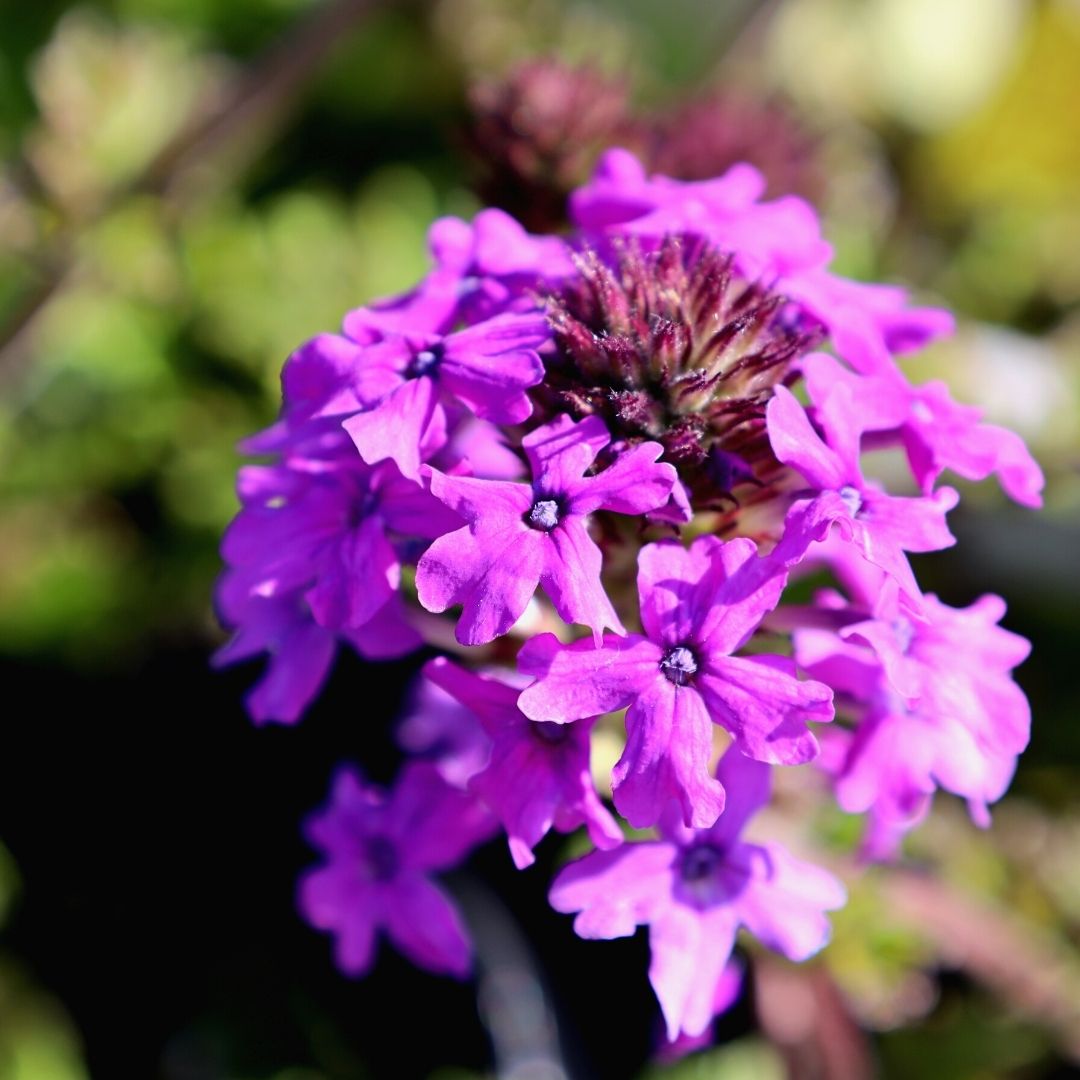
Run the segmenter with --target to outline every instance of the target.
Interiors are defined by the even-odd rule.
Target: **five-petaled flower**
[[[598,642],[605,626],[622,631],[622,625],[601,583],[602,553],[587,531],[588,515],[601,509],[623,514],[643,514],[666,503],[677,477],[673,466],[656,462],[663,449],[658,443],[641,443],[618,454],[612,464],[594,475],[584,475],[611,439],[602,422],[593,416],[577,423],[565,416],[530,433],[521,441],[534,474],[532,485],[446,475],[428,466],[424,471],[433,494],[468,524],[437,539],[418,561],[416,582],[419,600],[428,611],[441,612],[459,603],[464,606],[455,632],[460,643],[480,645],[506,633],[524,611],[538,585],[544,589],[562,619],[589,626]]]
[[[824,912],[843,906],[847,894],[833,874],[795,858],[782,845],[749,843],[740,837],[745,822],[770,799],[770,769],[731,747],[721,760],[716,774],[728,794],[727,808],[712,829],[689,829],[670,810],[660,819],[661,839],[594,852],[562,869],[549,892],[552,906],[560,912],[576,912],[575,929],[581,937],[610,939],[633,934],[638,925],[648,925],[651,954],[649,976],[665,1017],[668,1038],[701,1035],[716,1013],[718,991],[730,978],[728,965],[738,928],[744,925],[757,939],[793,960],[804,960],[824,946],[831,932]]]
[[[805,763],[817,753],[817,742],[805,726],[807,720],[830,721],[833,715],[831,690],[821,683],[798,680],[792,660],[772,655],[733,656],[751,637],[764,615],[775,607],[785,583],[785,574],[768,560],[759,559],[753,541],[743,538],[726,542],[704,535],[687,550],[674,541],[648,545],[640,553],[638,584],[643,635],[605,636],[599,649],[587,640],[564,647],[550,634],[532,638],[519,653],[519,668],[538,680],[521,694],[521,711],[535,720],[564,723],[626,707],[627,746],[612,775],[616,808],[637,828],[655,824],[671,798],[678,800],[687,826],[710,827],[724,808],[724,787],[709,774],[713,721],[728,729],[742,752],[763,762],[791,765]]]
[[[328,807],[308,819],[305,829],[309,841],[325,855],[326,863],[307,872],[299,884],[298,904],[311,925],[336,934],[335,956],[340,969],[349,975],[363,975],[373,964],[377,931],[382,930],[396,947],[420,967],[464,978],[471,966],[471,949],[466,930],[453,904],[430,875],[453,867],[492,833],[493,819],[476,799],[446,784],[430,763],[414,763],[403,772],[390,792],[365,784],[354,769],[340,768],[335,778]]]

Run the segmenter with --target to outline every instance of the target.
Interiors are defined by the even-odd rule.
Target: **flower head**
[[[446,429],[445,402],[456,402],[481,418],[512,425],[529,417],[532,407],[524,391],[542,381],[543,367],[536,350],[550,335],[542,316],[528,314],[503,314],[452,334],[405,334],[389,336],[363,350],[353,373],[354,392],[363,409],[343,422],[361,457],[370,464],[392,459],[407,477],[416,477],[421,461],[423,444],[432,442],[432,432],[443,433]],[[445,435],[436,436],[436,450],[445,440]]]
[[[1001,797],[1012,777],[1017,757],[1029,741],[1030,709],[1010,671],[1027,657],[1029,642],[997,625],[1005,610],[999,597],[985,596],[966,609],[950,608],[932,595],[925,596],[919,619],[912,619],[899,601],[895,586],[881,579],[874,598],[860,596],[851,604],[830,593],[819,598],[834,623],[795,631],[796,658],[812,675],[833,687],[859,722],[852,735],[833,735],[842,742],[833,765],[838,802],[849,813],[870,813],[868,852],[876,857],[891,857],[902,834],[924,818],[935,790],[941,788],[966,798],[974,821],[984,826],[989,823],[988,805]]]
[[[581,937],[610,939],[632,934],[638,925],[648,925],[651,954],[649,976],[666,1020],[668,1038],[700,1035],[715,1016],[718,991],[730,982],[728,965],[738,928],[744,926],[761,941],[793,960],[804,960],[825,945],[830,933],[825,911],[842,906],[847,897],[841,884],[829,872],[796,859],[778,844],[750,844],[739,837],[745,822],[769,799],[769,766],[748,759],[733,747],[723,756],[716,774],[729,796],[726,810],[712,829],[688,830],[676,816],[662,820],[662,840],[629,844],[612,851],[595,851],[565,868],[554,881],[549,898],[557,911],[576,912],[575,929]]]
[[[584,824],[595,846],[606,849],[620,844],[623,834],[596,794],[589,767],[590,721],[572,727],[534,722],[523,716],[517,705],[520,687],[472,673],[440,657],[425,666],[425,676],[475,715],[492,742],[488,764],[471,776],[469,786],[499,818],[506,831],[514,864],[520,869],[534,863],[533,849],[552,827],[566,833]]]
[[[791,660],[772,655],[735,656],[779,598],[785,580],[783,572],[757,557],[754,542],[741,538],[726,543],[709,536],[698,538],[688,550],[673,541],[649,545],[640,553],[638,585],[644,635],[605,636],[599,649],[587,640],[563,647],[551,634],[533,638],[519,653],[519,668],[537,680],[520,695],[521,710],[534,720],[563,723],[629,706],[626,716],[628,742],[612,776],[616,807],[636,828],[655,824],[671,799],[677,800],[687,826],[710,827],[724,808],[724,787],[709,775],[713,722],[729,730],[741,752],[766,763],[801,764],[817,754],[817,742],[804,725],[807,720],[829,721],[832,717],[831,691],[821,683],[799,681]]]
[[[507,632],[522,613],[539,584],[564,620],[590,626],[598,639],[605,626],[623,629],[600,581],[602,554],[586,529],[589,515],[601,509],[626,514],[642,514],[666,503],[676,478],[672,466],[655,462],[662,448],[656,443],[643,443],[618,455],[609,467],[591,476],[585,474],[611,438],[597,417],[576,423],[566,416],[532,432],[522,440],[533,471],[533,485],[449,476],[427,467],[425,471],[432,494],[467,522],[466,526],[437,539],[419,560],[416,582],[420,602],[430,611],[440,612],[460,602],[464,607],[455,633],[462,644],[479,645]]]
[[[409,765],[390,792],[365,784],[356,771],[342,767],[335,778],[328,807],[308,820],[305,830],[309,840],[324,855],[324,864],[308,872],[299,883],[299,907],[311,925],[335,933],[337,965],[347,974],[363,975],[373,964],[376,935],[380,930],[416,964],[434,972],[463,977],[470,969],[470,944],[457,910],[430,875],[454,866],[491,833],[491,818],[475,799],[447,785],[431,765]]]

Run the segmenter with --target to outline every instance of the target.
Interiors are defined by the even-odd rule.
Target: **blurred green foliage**
[[[0,952],[0,1074],[8,1080],[90,1080],[81,1062],[78,1036],[59,1002],[40,989],[21,967]],[[21,886],[18,871],[8,851],[0,844],[0,928],[4,924]]]

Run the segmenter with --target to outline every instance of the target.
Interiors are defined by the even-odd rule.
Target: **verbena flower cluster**
[[[324,860],[301,881],[300,906],[312,925],[334,932],[340,968],[355,975],[370,969],[379,932],[421,967],[461,976],[470,970],[469,934],[437,876],[501,831],[517,868],[528,867],[547,832],[585,830],[593,850],[557,873],[549,898],[584,938],[616,938],[649,926],[651,979],[671,1040],[699,1037],[738,990],[732,952],[738,928],[795,961],[819,951],[846,893],[834,875],[775,844],[744,839],[744,825],[768,801],[775,770],[819,769],[843,810],[866,815],[865,852],[888,859],[940,789],[965,798],[978,825],[1006,788],[1029,733],[1029,707],[1010,675],[1029,645],[999,625],[1005,605],[992,595],[957,610],[921,592],[907,556],[953,545],[946,518],[959,496],[937,482],[946,469],[974,481],[994,474],[1016,502],[1038,507],[1043,476],[1018,437],[954,401],[943,383],[910,384],[896,358],[951,330],[947,312],[910,306],[899,288],[849,281],[828,270],[831,255],[811,206],[795,196],[762,202],[763,178],[747,165],[700,183],[648,175],[629,152],[612,149],[570,201],[572,235],[532,235],[499,209],[435,222],[430,232],[432,271],[409,293],[348,313],[340,335],[320,334],[286,361],[280,420],[246,445],[273,462],[240,470],[241,509],[224,539],[218,610],[234,636],[217,656],[221,664],[266,653],[268,666],[247,702],[254,721],[296,723],[318,692],[340,647],[377,661],[432,645],[453,655],[429,658],[398,738],[408,761],[388,791],[344,767],[307,833]],[[911,468],[905,494],[892,494],[864,471],[863,451],[895,446]],[[590,743],[597,730],[625,735],[609,784],[590,768]],[[784,604],[789,579],[824,569],[832,586]]]

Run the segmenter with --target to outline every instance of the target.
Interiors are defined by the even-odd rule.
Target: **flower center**
[[[354,529],[360,526],[364,521],[375,513],[379,504],[379,496],[376,492],[366,491],[356,497],[348,507],[347,516],[348,527]]]
[[[438,344],[414,354],[406,369],[406,377],[411,379],[434,375],[437,367],[443,356],[443,346]]]
[[[565,741],[570,734],[569,725],[559,723],[538,721],[532,723],[531,729],[538,739],[548,744],[556,745]]]
[[[848,485],[840,489],[839,494],[852,517],[856,517],[862,508],[863,502],[860,492],[852,486]]]
[[[365,839],[362,860],[362,871],[365,877],[376,882],[384,882],[393,878],[398,871],[399,861],[395,845],[385,837],[372,836]]]
[[[528,522],[532,528],[550,532],[560,521],[560,509],[557,501],[549,499],[541,499],[534,503],[528,515]]]
[[[706,844],[699,844],[689,848],[684,852],[680,868],[680,874],[684,882],[692,884],[701,882],[713,877],[721,857],[720,852]]]
[[[684,686],[699,668],[694,654],[688,647],[680,645],[668,651],[661,661],[660,668],[667,679],[677,686]]]

